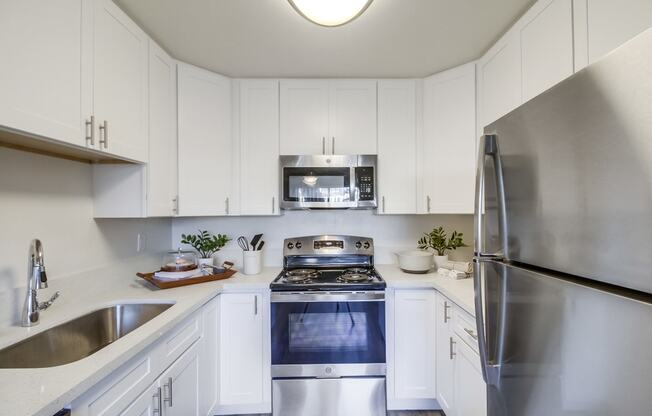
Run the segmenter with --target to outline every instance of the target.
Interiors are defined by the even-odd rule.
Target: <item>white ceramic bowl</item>
[[[396,253],[398,260],[399,268],[405,272],[410,273],[427,273],[434,265],[434,260],[433,253],[431,252],[420,250],[409,250]]]

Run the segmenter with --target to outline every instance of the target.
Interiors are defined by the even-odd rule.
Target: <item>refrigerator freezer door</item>
[[[484,261],[478,268],[482,285],[484,321],[486,340],[486,354],[482,363],[489,363],[488,416],[585,416],[652,415],[652,396],[650,388],[650,376],[652,372],[652,304],[548,275],[491,261]]]
[[[652,75],[652,28],[624,45],[600,61],[586,68],[487,127],[484,133],[496,135],[503,170],[506,205],[508,248],[504,254],[507,259],[652,293]],[[493,238],[488,229],[486,239]],[[489,176],[492,167],[484,170]]]

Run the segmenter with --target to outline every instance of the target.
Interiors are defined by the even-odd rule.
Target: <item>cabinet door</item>
[[[139,161],[146,162],[148,155],[148,116],[147,112],[148,102],[148,37],[112,0],[95,0],[93,63],[93,87],[94,97],[93,104],[96,123],[102,128],[97,131],[101,144],[101,149],[109,153]]]
[[[384,80],[378,82],[378,192],[380,199],[378,213],[385,214],[416,214],[416,111],[415,80]]]
[[[328,123],[329,89],[328,80],[282,80],[280,84],[280,155],[313,155],[326,153],[326,144],[328,133]]]
[[[527,101],[573,74],[574,66],[573,41],[573,17],[572,2],[565,0],[554,0],[528,22],[527,21],[521,31],[523,101]]]
[[[493,47],[482,59],[479,65],[481,92],[481,129],[519,106],[522,102],[521,85],[521,51],[520,38],[515,34],[506,37]]]
[[[232,157],[233,149],[231,133],[231,82],[228,78],[185,64],[178,64],[178,157],[179,215],[189,216],[208,215],[228,215],[232,188]]]
[[[586,16],[588,48],[588,62],[592,63],[638,34],[652,26],[652,2],[648,0],[586,0]]]
[[[394,361],[393,365],[394,383],[394,394],[397,399],[436,399],[435,334],[435,314],[435,290],[396,290],[394,305]]]
[[[265,310],[262,304],[262,295],[257,293],[250,293],[238,294],[232,293],[220,295],[220,301],[219,362],[220,373],[219,382],[219,400],[220,406],[223,410],[232,409],[230,413],[226,411],[221,414],[248,413],[246,406],[253,406],[254,410],[268,398],[270,386],[269,373],[265,368],[268,364],[265,355],[266,344],[264,335],[263,314]]]
[[[93,36],[89,29],[93,19],[87,15],[93,11],[85,0],[71,0],[49,1],[26,0],[22,1],[3,1],[0,12],[0,48],[4,61],[0,68],[0,125],[13,129],[82,146],[86,145],[84,123],[91,115],[90,95],[92,90],[88,83],[90,74],[89,43]]]
[[[176,80],[176,63],[169,55],[154,42],[150,40],[149,45],[149,142],[147,212],[148,216],[170,216],[175,214],[177,193],[177,128],[176,105],[177,101]]]
[[[453,331],[451,327],[452,323],[452,303],[442,295],[438,294],[436,301],[436,362],[437,372],[436,376],[437,388],[437,400],[447,416],[465,416],[465,414],[455,412],[454,391],[454,357],[451,352]]]
[[[373,80],[341,80],[339,81],[330,81],[329,118],[329,135],[326,152],[330,154],[377,154],[377,82]]]
[[[199,399],[200,386],[199,369],[200,363],[199,358],[200,344],[195,343],[161,375],[159,382],[162,390],[163,414],[167,416],[197,416],[200,414],[199,409]]]
[[[240,181],[241,197],[240,214],[245,215],[278,215],[279,179],[279,98],[278,81],[268,80],[242,80],[240,84]]]
[[[474,416],[484,416],[487,414],[486,391],[486,386],[484,382],[480,365],[480,358],[463,340],[456,336],[454,337],[455,359],[455,414],[461,416],[471,415]]]
[[[423,190],[418,197],[419,213],[458,214],[469,214],[474,212],[475,181],[476,113],[475,64],[469,64],[426,79],[424,85],[424,123],[423,150],[419,156],[423,174]]]
[[[162,402],[159,398],[161,391],[158,382],[155,382],[136,399],[130,404],[126,410],[120,413],[120,416],[152,416],[161,414],[160,409]]]

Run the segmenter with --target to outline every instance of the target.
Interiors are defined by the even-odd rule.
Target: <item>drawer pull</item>
[[[444,303],[444,323],[447,323],[449,319],[450,321],[450,316],[448,315],[448,311],[451,307],[446,300]]]
[[[478,335],[473,330],[466,328],[464,328],[464,331],[471,337],[476,341],[478,340]]]

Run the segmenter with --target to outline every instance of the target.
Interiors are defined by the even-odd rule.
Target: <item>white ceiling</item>
[[[177,59],[234,77],[422,77],[479,58],[535,0],[375,0],[360,18],[342,27],[326,28],[310,23],[295,12],[286,0],[115,0],[118,4],[156,40]]]

